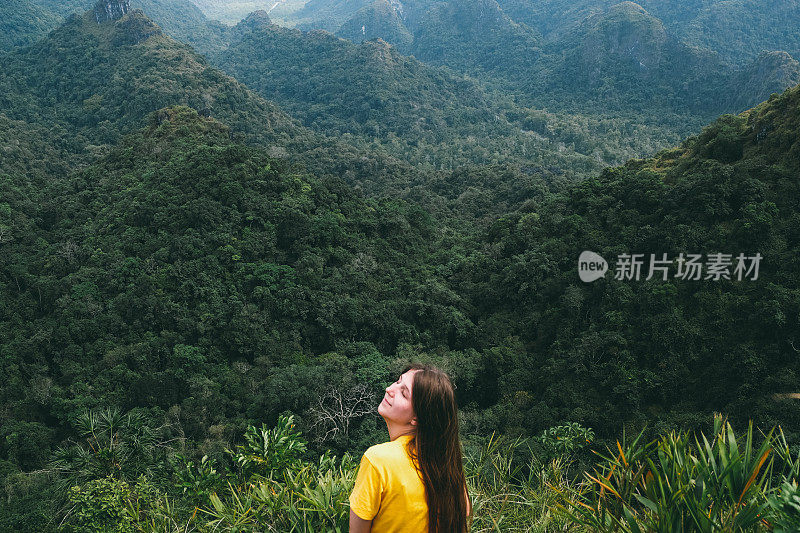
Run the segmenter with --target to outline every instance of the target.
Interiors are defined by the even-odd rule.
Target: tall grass
[[[693,437],[688,433],[670,433],[653,442],[643,443],[641,434],[629,442],[617,442],[614,450],[609,449],[591,473],[585,473],[583,482],[571,492],[569,503],[565,509],[577,523],[597,532],[690,532],[707,533],[770,530],[777,508],[768,499],[781,489],[774,484],[787,478],[775,477],[773,449],[777,443],[773,430],[760,438],[758,445],[752,422],[742,439],[737,439],[732,426],[724,419],[717,415],[710,438],[703,434]]]
[[[559,510],[559,504],[566,501],[563,494],[569,487],[565,457],[558,457],[544,463],[532,454],[527,464],[515,462],[516,452],[525,445],[521,439],[512,441],[492,436],[484,446],[465,456],[465,471],[473,506],[472,532],[509,531],[532,532],[567,531],[571,521],[566,513]]]
[[[800,532],[800,489],[797,482],[800,457],[779,428],[761,435],[751,426],[738,437],[729,423],[718,415],[710,435],[673,432],[647,443],[641,435],[622,439],[596,456],[587,469],[579,459],[593,438],[592,432],[574,424],[555,428],[534,439],[510,439],[493,435],[483,441],[465,440],[465,471],[472,505],[471,532],[521,532],[728,533],[751,531]],[[305,444],[289,418],[281,418],[276,428],[249,428],[245,444],[230,452],[234,471],[224,472],[204,460],[197,464],[186,461],[187,472],[177,475],[184,492],[169,496],[140,481],[135,486],[116,481],[90,482],[71,491],[75,511],[67,522],[70,531],[89,530],[79,520],[93,520],[100,531],[107,527],[110,501],[119,523],[115,531],[205,532],[218,531],[249,533],[273,531],[282,533],[345,532],[348,528],[348,497],[354,483],[358,463],[348,454],[339,459],[327,453],[313,462],[302,458]],[[97,509],[93,506],[100,493],[104,496]],[[187,506],[189,500],[202,503]]]

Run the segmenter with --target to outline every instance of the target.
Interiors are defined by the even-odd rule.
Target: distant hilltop
[[[95,17],[98,23],[117,20],[123,17],[130,9],[130,0],[99,0],[94,7],[94,11]]]

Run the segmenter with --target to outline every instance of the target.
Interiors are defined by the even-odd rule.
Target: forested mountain
[[[426,3],[416,7],[416,21],[412,23],[414,38],[411,49],[412,53],[422,60],[449,66],[461,71],[473,73],[483,72],[502,77],[510,77],[515,73],[528,77],[540,54],[540,41],[537,35],[526,26],[515,23],[500,8],[495,0],[450,0],[442,3]]]
[[[795,57],[800,56],[800,36],[796,30],[797,26],[796,22],[800,14],[800,3],[796,0],[781,0],[773,2],[760,2],[753,0],[713,1],[701,11],[687,24],[676,25],[676,32],[690,44],[707,48],[716,52],[726,61],[740,65],[753,60],[763,51],[787,51]]]
[[[796,428],[798,407],[777,401],[772,393],[795,390],[797,375],[797,335],[800,330],[800,192],[797,178],[800,167],[800,87],[796,87],[740,116],[726,115],[677,148],[661,152],[651,159],[635,160],[568,189],[549,200],[502,218],[486,232],[482,247],[493,252],[469,257],[454,278],[453,291],[473,294],[471,319],[482,336],[495,346],[491,361],[498,367],[479,376],[496,376],[496,382],[480,381],[488,403],[505,398],[488,416],[526,431],[562,419],[580,420],[595,428],[618,426],[622,420],[650,421],[651,426],[698,424],[705,409],[728,413],[745,423],[748,417]],[[666,254],[672,268],[663,282],[660,271],[648,282],[646,262],[640,281],[616,279],[614,265],[604,278],[587,285],[576,277],[576,260],[583,250],[595,251],[610,262],[623,253]],[[704,262],[713,253],[732,254],[729,279],[712,280],[704,270],[700,281],[680,279],[675,261],[682,254],[702,254]],[[757,280],[738,281],[733,269],[738,254],[763,256]]]
[[[273,26],[266,14],[255,14],[227,33],[233,44],[217,60],[264,95],[277,99],[318,133],[311,132],[275,106],[212,67],[190,49],[169,39],[143,13],[134,10],[118,20],[99,21],[96,11],[73,17],[39,44],[10,53],[2,59],[0,105],[7,128],[3,164],[19,202],[36,205],[43,185],[105,155],[125,134],[139,127],[147,114],[165,106],[184,104],[225,121],[240,140],[264,147],[270,155],[292,160],[323,176],[338,175],[377,194],[401,190],[430,208],[442,199],[477,218],[496,213],[492,204],[521,211],[494,224],[482,246],[508,251],[508,261],[517,261],[527,253],[521,243],[541,245],[515,234],[526,227],[520,222],[507,227],[515,217],[531,224],[547,212],[553,228],[571,228],[560,222],[574,215],[591,219],[600,215],[571,204],[580,187],[544,201],[552,192],[542,179],[553,164],[555,177],[571,164],[545,153],[536,156],[539,167],[496,165],[519,154],[483,159],[497,166],[421,173],[363,146],[361,150],[330,140],[320,133],[368,138],[397,139],[397,144],[408,143],[396,153],[418,157],[412,162],[423,163],[422,154],[437,155],[430,147],[455,141],[468,133],[467,128],[479,125],[485,138],[511,133],[513,123],[540,137],[549,132],[556,140],[574,134],[559,124],[560,116],[488,101],[491,95],[475,84],[407,58],[380,41],[353,45],[324,33],[305,33]],[[641,64],[658,63],[671,42],[661,24],[629,2],[586,21],[582,53],[619,53]],[[468,273],[482,272],[480,279],[458,280],[469,288],[471,320],[480,324],[482,313],[507,317],[521,307],[503,308],[534,287],[528,280],[519,288],[512,279],[476,290],[488,281],[507,275],[470,267]],[[722,138],[713,145],[747,154],[748,138],[739,119],[728,119],[683,145],[680,161],[700,157],[715,173],[720,163],[696,146],[709,136]],[[744,74],[739,84],[744,92],[768,90],[756,85],[766,72],[784,72],[781,84],[797,74],[797,65],[788,55],[772,54],[761,57],[762,69]],[[608,39],[607,30],[627,23],[648,30],[640,34],[634,56],[624,40]],[[666,165],[663,153],[654,165],[679,187],[698,187],[691,176],[680,180],[673,175],[690,167]],[[635,176],[630,183],[653,186],[634,164],[604,176]],[[538,337],[535,343],[547,353],[553,353],[554,341],[564,350],[564,341]],[[499,342],[509,335],[535,342],[514,329],[490,335]],[[416,106],[417,115],[431,125],[413,124],[403,110]],[[52,216],[24,214],[21,228]],[[545,311],[533,311],[533,317],[522,316],[513,323],[534,324]],[[22,235],[8,222],[3,232],[13,243]],[[721,247],[722,238],[702,237],[696,242]],[[490,262],[491,268],[511,269],[499,255]],[[669,198],[668,191],[659,189],[635,194]],[[508,118],[496,130],[485,128],[503,114]],[[731,221],[712,219],[715,235]],[[601,57],[575,56],[590,66],[599,62]],[[650,203],[640,215],[656,224]],[[776,216],[786,218],[790,208],[777,203]],[[551,286],[535,290],[535,294],[557,294]],[[547,276],[547,284],[561,283],[559,276]],[[661,235],[652,243],[666,240],[666,229],[660,226]],[[772,101],[750,117],[776,106]],[[423,143],[428,147],[414,152],[410,147]],[[352,76],[360,67],[364,81]],[[725,154],[723,175],[731,165]],[[392,343],[376,342],[383,351]],[[795,90],[780,100],[790,102]],[[733,244],[737,235],[723,234]],[[749,164],[753,158],[745,157],[738,164]],[[558,305],[543,298],[544,307]],[[157,115],[153,120],[169,120],[168,116]],[[572,136],[575,147],[583,140]],[[626,191],[635,185],[623,181]],[[469,253],[469,262],[481,256]]]
[[[414,37],[405,25],[400,14],[389,0],[375,0],[359,10],[336,30],[336,34],[351,41],[358,43],[379,38],[395,46],[400,53],[409,54]]]
[[[364,8],[339,30],[339,34],[357,41],[380,35],[383,27],[388,32],[384,38],[430,63],[444,64],[476,76],[501,92],[514,94],[517,107],[546,109],[548,113],[526,112],[527,130],[545,133],[540,116],[554,116],[569,128],[574,142],[564,142],[581,153],[625,153],[629,156],[649,155],[691,133],[721,112],[740,112],[800,81],[793,58],[784,53],[763,54],[747,66],[736,70],[724,64],[715,52],[685,44],[675,32],[675,23],[688,17],[660,3],[652,9],[670,20],[669,26],[634,2],[574,4],[574,25],[566,25],[558,31],[541,27],[548,37],[544,39],[524,23],[515,22],[494,1],[481,4],[452,2],[437,3],[411,2]],[[600,124],[613,125],[603,139],[618,139],[616,149],[609,145],[586,147],[584,123],[592,129]],[[555,19],[555,9],[565,7],[558,3],[537,5]],[[400,20],[413,38],[411,44],[397,25]],[[370,23],[369,14],[379,17]]]
[[[358,47],[327,35],[305,35],[267,26],[268,19],[254,15],[231,32],[243,38],[238,44],[244,51],[250,42],[244,36],[263,30],[292,52],[285,57],[303,53],[319,76],[327,65],[338,78],[336,87],[361,103],[357,109],[324,102],[324,98],[336,98],[325,85],[302,100],[287,99],[302,118],[317,117],[324,121],[315,133],[293,120],[280,109],[213,67],[189,48],[170,39],[140,11],[134,10],[120,20],[98,23],[94,12],[72,17],[44,40],[31,47],[10,53],[0,61],[0,113],[11,119],[27,121],[51,145],[68,154],[72,164],[84,164],[101,155],[125,133],[139,127],[147,114],[164,106],[184,104],[223,120],[247,142],[263,146],[276,156],[289,158],[319,175],[337,175],[370,194],[411,195],[430,209],[459,212],[468,218],[498,212],[521,201],[524,191],[539,191],[542,181],[557,182],[599,169],[602,155],[612,162],[624,156],[624,152],[599,152],[586,134],[555,124],[539,133],[515,133],[507,118],[498,125],[495,116],[502,118],[502,104],[493,104],[474,84],[435,70],[372,43]],[[410,125],[422,132],[416,139],[403,123],[413,110],[403,110],[393,95],[364,78],[361,87],[346,82],[367,58],[374,74],[394,90],[403,105],[417,104],[429,125],[419,121]],[[504,167],[488,182],[482,169],[461,169],[457,174],[434,172],[435,167],[454,166],[473,160]],[[338,70],[334,61],[320,64],[311,51],[321,43],[333,52],[332,60],[347,60]],[[315,79],[296,72],[279,72],[286,83],[315,83]],[[370,128],[384,129],[400,128],[377,143]],[[384,98],[384,108],[399,111],[395,118],[370,109]],[[430,169],[424,171],[389,154],[409,156]],[[586,140],[579,154],[563,144],[578,138]],[[324,105],[331,115],[309,114],[309,107]],[[375,120],[361,127],[356,120],[364,113],[371,113]],[[333,138],[351,128],[361,136]],[[519,127],[525,111],[509,114]],[[449,140],[468,153],[466,157],[445,143]],[[463,210],[465,202],[474,204],[475,209]],[[497,131],[504,135],[495,140],[490,136]]]
[[[223,0],[191,0],[193,4],[200,8],[209,19],[217,20],[229,25],[234,25],[246,17],[250,13],[261,10],[271,10],[281,4],[285,5],[290,4],[296,9],[297,2],[293,0],[282,0],[280,3],[275,0],[237,0],[233,1]],[[300,0],[300,6],[304,3]]]
[[[669,32],[688,44],[715,52],[726,62],[742,66],[752,61],[764,50],[773,51],[785,50],[796,56],[800,50],[800,37],[795,30],[800,4],[795,0],[786,0],[775,2],[761,2],[749,0],[642,0],[637,3],[662,22]],[[525,24],[542,35],[545,41],[556,41],[575,29],[588,17],[599,14],[618,4],[620,0],[541,0],[534,2],[523,0],[498,0],[498,4],[507,15],[516,22]]]
[[[597,164],[616,164],[628,158],[650,154],[696,130],[711,113],[707,108],[743,109],[754,94],[770,94],[797,79],[789,58],[783,65],[761,59],[758,67],[738,74],[733,95],[730,74],[709,57],[681,44],[666,34],[661,24],[630,2],[586,23],[590,31],[571,34],[570,52],[562,56],[554,51],[539,61],[539,78],[526,78],[515,71],[513,83],[530,89],[530,94],[508,99],[495,78],[492,90],[447,70],[431,68],[379,41],[353,45],[322,32],[302,32],[273,25],[265,13],[252,14],[229,33],[232,45],[213,57],[221,68],[282,106],[308,126],[323,134],[340,133],[353,134],[352,142],[380,148],[409,161],[446,169],[468,163],[535,163],[542,168],[558,168],[576,175],[586,175]],[[452,49],[474,52],[466,44]],[[617,72],[616,78],[608,78],[607,71]],[[502,67],[488,55],[486,61]],[[431,30],[438,37],[446,30]],[[541,111],[541,105],[558,112]]]
[[[782,87],[796,85],[800,79],[800,63],[786,52],[763,52],[752,64],[738,72],[735,76],[731,85],[734,90],[731,92],[728,106],[733,109],[745,109],[751,106],[751,100],[755,94],[760,102],[766,99],[772,94],[781,92]]]
[[[688,47],[666,31],[664,25],[634,2],[624,2],[583,20],[579,26],[546,47],[547,55],[540,63],[530,88],[537,100],[567,107],[577,106],[579,102],[589,99],[589,105],[604,108],[641,110],[659,107],[681,112],[706,113],[710,111],[723,111],[719,96],[732,88],[728,86],[729,73],[710,52]],[[570,97],[575,98],[570,104],[565,103]]]
[[[572,112],[630,110],[641,114],[660,106],[666,112],[702,114],[707,119],[717,113],[740,111],[761,101],[765,95],[751,84],[738,85],[739,78],[747,75],[725,64],[713,50],[684,43],[675,29],[666,24],[635,2],[571,4],[567,9],[569,24],[560,19],[562,4],[501,3],[487,0],[476,3],[451,0],[437,3],[411,2],[391,6],[395,19],[385,9],[362,9],[340,28],[339,35],[358,41],[379,36],[424,61],[444,65],[478,76],[515,93],[527,105]],[[745,72],[759,72],[763,85],[778,92],[800,81],[777,65],[753,57],[755,63],[747,66]],[[535,29],[531,17],[540,20],[559,20],[562,25],[557,28],[539,27],[549,38],[543,38]],[[398,24],[401,20],[414,39],[410,43]],[[736,98],[719,98],[732,91],[738,92]],[[659,4],[654,12],[671,13]],[[513,19],[503,9],[518,15],[518,20]],[[730,108],[734,102],[741,107]]]
[[[305,29],[324,29],[328,31],[333,32],[352,15],[360,10],[370,4],[370,0],[310,0],[304,4],[303,8],[293,14],[292,19],[297,22],[299,27]]]
[[[593,104],[621,109],[663,107],[676,110],[690,109],[694,113],[743,111],[775,92],[780,92],[800,81],[796,71],[789,65],[793,60],[784,52],[781,56],[783,61],[769,60],[770,54],[763,55],[741,69],[732,69],[721,62],[717,54],[707,49],[686,44],[661,21],[634,2],[624,2],[589,16],[545,47],[549,58],[543,62],[542,93],[547,94],[555,90],[560,95],[574,93],[578,99],[590,98]],[[626,95],[626,101],[615,101],[612,95]],[[551,97],[552,105],[560,104]]]
[[[0,27],[4,30],[0,42],[0,54],[15,48],[34,43],[59,25],[71,14],[82,14],[94,6],[94,0],[11,0],[0,5]],[[130,0],[130,8],[141,9],[171,36],[180,41],[189,44],[202,53],[206,53],[224,46],[225,34],[228,27],[214,21],[209,21],[198,7],[189,0]]]
[[[140,127],[146,115],[162,107],[181,104],[222,119],[248,142],[262,145],[277,156],[288,157],[319,173],[345,176],[353,184],[372,190],[406,186],[417,174],[409,165],[381,154],[357,149],[304,128],[275,105],[256,95],[240,83],[211,66],[190,48],[169,38],[139,10],[133,10],[122,18],[98,23],[94,12],[74,16],[36,45],[10,53],[0,59],[0,112],[9,118],[41,126],[49,125],[56,134],[63,129],[70,133],[67,145],[54,141],[55,146],[72,146],[85,161],[90,161],[126,133]],[[48,135],[46,128],[38,130]]]
[[[511,71],[528,72],[540,56],[541,37],[527,26],[518,24],[506,15],[494,0],[467,1],[459,0],[449,0],[445,2],[434,2],[426,0],[413,0],[405,2],[374,2],[357,11],[336,30],[337,34],[357,42],[378,37],[398,47],[401,52],[413,54],[417,59],[440,65],[446,65],[464,72],[486,72],[507,76]],[[317,27],[307,23],[305,27]],[[310,2],[306,9],[313,8]]]
[[[121,19],[98,21],[94,11],[72,16],[45,39],[30,47],[13,52],[0,59],[0,111],[10,118],[35,124],[64,126],[80,136],[84,147],[116,143],[123,133],[139,126],[148,113],[173,103],[188,104],[207,113],[219,114],[242,132],[258,130],[255,134],[262,143],[278,143],[297,133],[300,126],[278,108],[253,94],[242,85],[214,68],[189,48],[163,35],[162,30],[140,11],[133,10]]]
[[[763,2],[756,0],[642,0],[637,3],[663,23],[668,32],[687,44],[715,52],[726,63],[742,67],[756,59],[764,51],[786,51],[796,57],[800,54],[800,37],[795,30],[797,18],[800,14],[800,3],[796,0],[782,0],[774,2]],[[395,43],[382,34],[370,35],[370,23],[393,18],[384,7],[388,2],[409,30],[415,34],[418,17],[434,5],[437,12],[446,2],[434,2],[427,0],[359,1],[325,0],[312,0],[305,3],[293,1],[280,2],[275,11],[281,11],[281,17],[304,29],[324,29],[335,33],[349,18],[361,24],[348,24],[348,29],[360,30],[364,25],[366,38],[381,37],[388,42]],[[575,29],[588,17],[599,14],[618,4],[618,0],[498,0],[497,4],[505,15],[515,22],[526,25],[547,42],[556,41]],[[228,0],[193,0],[208,16],[230,23],[236,22],[252,11],[272,8],[276,2]],[[495,9],[486,3],[477,3],[485,13],[492,13]],[[396,24],[391,24],[392,31],[396,31]],[[369,18],[372,12],[377,18]]]
[[[553,132],[545,136],[527,131],[525,120],[529,112],[501,94],[487,92],[479,85],[445,69],[432,67],[399,53],[395,48],[380,40],[355,45],[325,32],[303,32],[270,24],[264,11],[252,14],[231,31],[232,45],[215,57],[215,62],[224,70],[268,99],[274,101],[307,126],[323,134],[351,135],[364,146],[377,145],[405,161],[432,168],[451,168],[468,164],[525,163],[563,169],[572,175],[588,175],[602,164],[591,150],[578,153],[562,148],[566,139]]]
[[[607,163],[612,158],[648,155],[692,133],[721,113],[742,111],[800,81],[793,58],[785,53],[766,53],[745,66],[735,68],[726,64],[716,52],[684,43],[676,29],[679,21],[691,18],[690,7],[648,4],[653,14],[637,3],[576,3],[570,7],[558,2],[535,4],[542,19],[561,20],[559,28],[533,25],[529,19],[510,17],[503,8],[519,15],[524,6],[487,0],[479,3],[456,0],[434,3],[419,1],[371,4],[355,13],[339,28],[338,35],[358,41],[379,37],[431,64],[445,65],[477,78],[497,92],[513,95],[516,106],[523,109],[523,129],[545,135],[554,131],[542,125],[554,120],[566,126],[564,145],[583,154],[594,154]],[[600,129],[603,124],[609,131],[601,137],[614,144],[596,145],[586,131]],[[562,7],[568,10],[566,20],[555,16]],[[666,17],[670,24],[660,21],[653,12]],[[307,4],[309,9],[323,3]]]
[[[540,32],[547,41],[556,40],[576,28],[588,17],[599,14],[620,3],[619,0],[543,0],[535,2],[528,2],[524,0],[498,0],[499,5],[515,20],[526,24]],[[736,3],[724,0],[689,0],[683,1],[665,0],[643,0],[637,3],[660,20],[673,33],[685,33],[680,29],[687,27],[697,18],[714,6]],[[752,5],[755,11],[761,10],[768,11],[771,7]]]
[[[229,27],[216,21],[207,19],[201,10],[194,5],[190,0],[131,0],[131,8],[143,10],[146,15],[162,28],[167,35],[179,41],[189,45],[202,54],[208,55],[227,44]]]
[[[444,64],[479,76],[494,87],[477,109],[467,97],[467,110],[435,109],[411,127],[417,134],[389,137],[397,132],[396,120],[419,111],[408,98],[394,99],[398,112],[386,114],[386,96],[375,96],[390,86],[397,92],[417,91],[420,75],[383,71],[380,84],[350,84],[350,80],[366,79],[360,62],[370,55],[323,36],[262,28],[261,39],[242,37],[253,29],[243,25],[234,29],[209,21],[187,0],[134,0],[171,36],[188,43],[265,96],[279,101],[308,126],[316,125],[323,134],[348,132],[361,135],[354,142],[439,168],[449,168],[465,162],[488,163],[514,163],[520,156],[581,175],[598,170],[597,164],[617,164],[628,157],[646,155],[681,139],[721,111],[740,111],[800,80],[792,57],[765,54],[744,70],[730,71],[711,54],[682,44],[660,21],[629,1],[583,19],[579,28],[561,33],[558,41],[546,42],[527,26],[511,20],[496,3],[377,2],[364,7],[339,33],[357,40],[380,36],[397,48],[434,64]],[[317,119],[338,105],[341,88],[350,89],[351,105],[343,106],[324,122]],[[452,93],[436,82],[434,90],[418,91],[441,101],[450,98]],[[493,122],[465,120],[470,112],[487,110],[499,118]],[[542,123],[542,107],[555,114],[558,128],[530,127]],[[291,62],[301,60],[321,74],[313,79],[304,75]],[[587,132],[611,125],[610,131],[601,141]],[[392,50],[395,64],[414,64]],[[429,146],[448,147],[436,155],[430,154]],[[328,85],[326,76],[337,71],[339,79]],[[323,46],[330,55],[314,54],[315,46]],[[440,80],[444,74],[428,69],[426,73]],[[68,4],[59,6],[60,13],[69,10]],[[514,94],[516,103],[503,95]],[[408,113],[399,112],[408,103]],[[293,89],[305,85],[302,93]]]
[[[21,367],[44,364],[40,372],[56,388],[74,383],[79,367],[100,364],[94,370],[78,372],[90,380],[85,385],[94,390],[91,402],[170,406],[174,399],[189,397],[172,380],[177,369],[157,368],[146,354],[167,345],[186,344],[183,355],[226,368],[235,361],[281,366],[295,362],[301,352],[310,356],[331,351],[343,337],[372,342],[385,351],[396,349],[399,342],[440,342],[457,334],[442,322],[458,309],[431,299],[422,288],[436,264],[429,263],[437,237],[436,224],[418,208],[396,201],[366,201],[339,180],[325,182],[294,172],[262,151],[231,142],[227,127],[180,106],[155,113],[146,129],[126,139],[98,162],[66,179],[51,180],[38,188],[28,204],[11,196],[10,212],[29,215],[40,227],[27,234],[15,227],[4,253],[3,272],[13,274],[12,285],[4,285],[4,326],[23,325],[18,319],[30,317],[25,330],[43,332],[50,338],[43,344],[21,331],[4,331],[7,353],[16,353]],[[160,381],[159,387],[116,388],[112,375],[131,363],[136,352],[145,356],[142,379]],[[58,403],[60,412],[75,401],[86,402],[66,390],[54,396],[39,418]],[[187,385],[212,369],[193,366],[186,378]],[[109,346],[117,345],[120,359],[107,367]],[[151,399],[110,397],[137,391]],[[105,371],[106,390],[97,389]],[[219,422],[229,415],[214,409]],[[429,318],[419,313],[429,306]],[[66,331],[57,325],[70,323]]]

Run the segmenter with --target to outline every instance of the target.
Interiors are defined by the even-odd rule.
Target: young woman
[[[470,508],[463,469],[458,428],[457,410],[452,383],[443,371],[427,365],[412,365],[387,389],[377,411],[386,421],[390,442],[370,447],[362,458],[354,489],[350,496],[350,533],[466,533]]]

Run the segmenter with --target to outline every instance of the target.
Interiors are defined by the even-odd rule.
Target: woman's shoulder
[[[383,463],[401,460],[405,460],[407,455],[406,446],[410,437],[400,437],[395,440],[375,445],[369,448],[364,455],[375,467]]]

